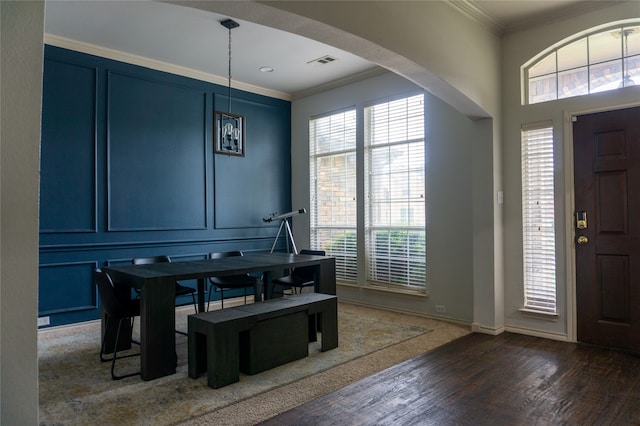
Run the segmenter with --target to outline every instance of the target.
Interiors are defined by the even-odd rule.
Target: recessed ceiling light
[[[274,71],[275,70],[271,67],[264,66],[259,68],[259,70],[262,72],[269,73]]]

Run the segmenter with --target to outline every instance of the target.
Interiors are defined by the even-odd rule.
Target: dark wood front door
[[[575,230],[576,260],[577,340],[582,342],[619,348],[640,353],[640,107],[579,116],[573,125],[575,192],[574,213],[586,212],[586,228],[579,229],[578,217],[574,222]]]

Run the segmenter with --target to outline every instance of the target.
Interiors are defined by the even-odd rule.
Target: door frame
[[[564,158],[565,180],[564,193],[568,195],[565,198],[565,233],[566,285],[567,339],[571,342],[577,342],[577,309],[576,292],[577,288],[576,277],[576,246],[574,242],[576,237],[576,230],[574,225],[575,187],[574,179],[573,122],[573,117],[602,112],[607,112],[636,107],[640,107],[640,101],[636,102],[603,106],[586,109],[564,110],[563,124],[564,130]]]

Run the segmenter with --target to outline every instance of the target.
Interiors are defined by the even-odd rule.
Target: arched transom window
[[[585,36],[575,37],[551,50],[547,50],[531,60],[524,68],[526,103],[531,104],[606,91],[640,84],[640,21],[609,27],[605,30],[600,29]]]

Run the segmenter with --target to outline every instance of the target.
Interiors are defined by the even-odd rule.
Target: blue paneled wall
[[[166,254],[177,260],[205,258],[208,252],[240,249],[246,252],[270,250],[279,224],[265,224],[262,219],[272,212],[291,211],[290,144],[290,102],[236,90],[232,91],[232,112],[246,116],[246,150],[244,158],[213,153],[213,111],[227,109],[227,87],[45,45],[41,155],[39,316],[49,316],[51,326],[99,318],[99,302],[92,276],[93,269],[102,265],[128,263],[135,257]]]

